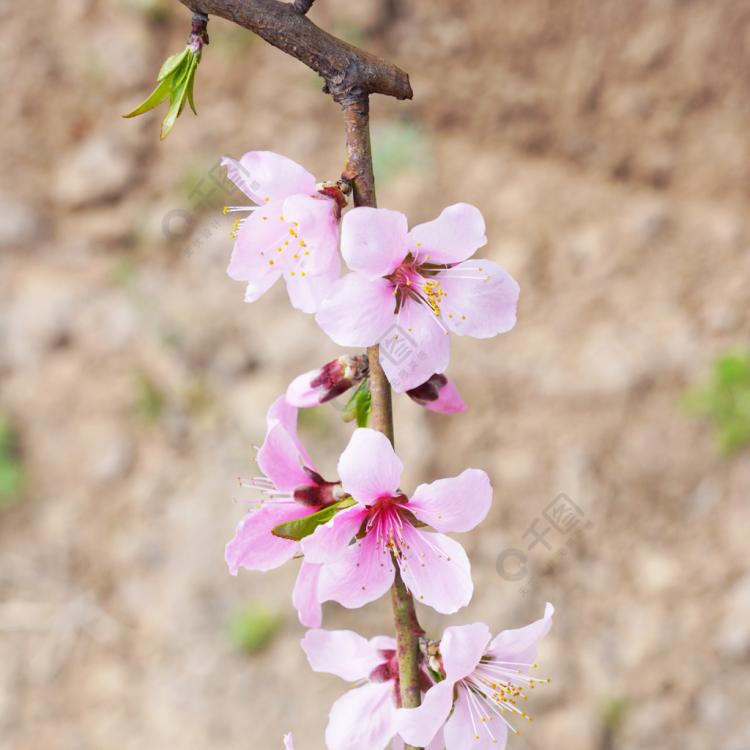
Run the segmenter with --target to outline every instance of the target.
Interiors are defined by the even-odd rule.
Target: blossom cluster
[[[493,499],[489,476],[478,467],[405,491],[400,483],[404,467],[387,436],[367,426],[369,402],[369,359],[362,351],[341,356],[295,378],[268,410],[266,436],[256,455],[260,475],[242,481],[253,493],[252,505],[226,548],[226,561],[233,576],[241,569],[268,571],[296,558],[301,560],[292,599],[302,625],[309,628],[301,644],[312,669],[333,674],[356,685],[332,706],[326,736],[328,750],[402,748],[406,744],[437,750],[502,747],[520,719],[528,718],[522,707],[529,689],[546,680],[532,676],[538,643],[550,628],[554,608],[548,604],[542,618],[527,626],[493,635],[482,623],[447,628],[439,641],[421,639],[419,682],[423,701],[418,708],[402,707],[396,640],[382,635],[368,640],[354,632],[322,630],[323,602],[334,601],[347,608],[359,608],[384,596],[398,576],[416,601],[447,615],[468,605],[474,593],[470,563],[463,546],[449,534],[469,532],[486,518]],[[516,281],[493,261],[472,257],[487,242],[481,211],[465,202],[449,206],[434,220],[409,228],[406,217],[397,211],[363,207],[346,210],[346,183],[319,183],[303,167],[277,153],[253,151],[238,159],[223,159],[229,177],[253,204],[224,210],[244,214],[234,225],[235,244],[228,270],[230,277],[247,283],[245,301],[256,301],[282,276],[293,307],[310,314],[337,345],[360,349],[379,344],[381,365],[393,389],[434,412],[457,413],[468,408],[455,385],[444,374],[450,359],[450,334],[486,339],[514,328],[519,289]],[[336,477],[322,477],[296,431],[299,410],[324,404],[349,392],[349,415],[358,423],[338,460]],[[285,736],[285,747],[294,747],[291,735]]]

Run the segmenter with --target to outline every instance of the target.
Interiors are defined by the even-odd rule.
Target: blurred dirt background
[[[709,426],[686,415],[679,402],[685,388],[704,379],[718,354],[748,342],[750,258],[750,6],[739,0],[466,0],[402,0],[392,18],[379,0],[318,0],[310,17],[325,28],[384,55],[411,72],[414,102],[372,101],[380,205],[407,211],[413,223],[432,218],[449,202],[479,204],[488,220],[488,254],[517,276],[523,289],[517,329],[491,342],[456,341],[450,372],[471,405],[469,416],[440,418],[400,398],[397,404],[397,443],[409,467],[406,488],[477,465],[490,472],[496,490],[493,511],[481,529],[462,538],[473,560],[476,594],[470,607],[449,620],[423,612],[433,636],[448,622],[485,620],[498,630],[536,619],[548,599],[557,606],[556,624],[542,651],[542,671],[554,680],[533,697],[534,724],[511,742],[512,748],[738,750],[750,749],[750,464],[747,451],[721,458]],[[0,209],[0,411],[17,438],[24,491],[0,512],[0,748],[11,750],[80,750],[280,748],[282,732],[294,730],[301,750],[322,749],[327,709],[347,685],[309,671],[297,643],[302,634],[289,601],[296,563],[274,573],[227,575],[222,550],[244,510],[236,476],[254,473],[252,446],[262,442],[265,409],[294,375],[338,353],[310,318],[291,309],[281,286],[252,307],[224,272],[231,248],[229,220],[216,209],[228,200],[213,181],[220,155],[270,148],[300,161],[322,179],[337,176],[344,159],[340,115],[311,72],[243,30],[215,18],[195,88],[199,117],[185,113],[166,142],[157,140],[161,112],[130,122],[119,117],[146,97],[162,59],[183,46],[190,14],[174,0],[72,0],[54,3],[1,1],[3,88]],[[304,415],[302,432],[321,467],[331,473],[349,429],[330,408]],[[527,550],[550,502],[564,492],[583,513],[577,537],[552,530],[531,550],[518,580],[504,550]],[[229,625],[249,602],[283,618],[265,649],[240,649]],[[324,625],[377,634],[390,630],[387,600],[353,613],[328,605]]]

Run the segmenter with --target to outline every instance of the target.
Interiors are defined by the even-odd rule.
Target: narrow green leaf
[[[273,528],[272,533],[276,536],[296,541],[298,541],[310,535],[321,525],[329,521],[340,511],[353,506],[357,503],[353,498],[347,497],[336,503],[308,516],[283,523]]]
[[[170,107],[168,112],[163,121],[162,125],[160,139],[164,140],[172,129],[184,106],[188,83],[195,69],[197,63],[195,55],[191,52],[188,59],[184,72],[181,72],[174,84],[170,96]]]
[[[169,76],[160,82],[148,98],[134,110],[127,114],[123,115],[124,118],[131,118],[142,114],[156,107],[170,95],[171,83],[171,78]]]
[[[195,106],[194,99],[194,91],[195,71],[197,68],[197,64],[199,61],[199,57],[193,72],[190,78],[188,83],[187,90],[187,99],[189,103],[191,109],[196,116],[198,114]]]
[[[189,51],[189,47],[186,46],[182,51],[170,56],[163,64],[156,80],[161,81],[176,69],[183,61]]]

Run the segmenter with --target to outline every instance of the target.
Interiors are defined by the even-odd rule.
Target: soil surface
[[[679,402],[684,389],[705,379],[714,359],[750,336],[750,105],[750,6],[738,0],[463,0],[403,0],[396,18],[383,17],[377,1],[318,0],[310,16],[322,26],[392,60],[411,73],[414,102],[372,101],[380,205],[405,211],[416,224],[458,200],[477,204],[486,214],[489,241],[484,253],[514,274],[523,288],[515,331],[491,341],[455,340],[450,370],[471,408],[467,416],[441,417],[397,399],[397,445],[408,468],[404,489],[475,466],[490,472],[496,495],[488,522],[462,539],[472,559],[476,592],[470,607],[451,618],[420,612],[433,637],[447,624],[486,620],[495,631],[540,617],[546,600],[558,607],[553,630],[541,649],[541,671],[553,680],[529,701],[535,721],[511,741],[511,748],[589,750],[748,750],[750,746],[750,460],[747,452],[721,458],[710,427],[686,415]],[[231,240],[218,158],[266,148],[291,156],[322,178],[336,178],[344,159],[341,117],[314,74],[245,31],[215,18],[196,82],[197,117],[186,111],[164,144],[157,139],[161,112],[131,121],[119,117],[147,96],[162,59],[183,46],[190,14],[174,0],[2,3],[4,96],[0,117],[0,408],[18,431],[27,487],[19,503],[0,511],[0,747],[4,750],[280,749],[283,732],[294,731],[301,750],[321,750],[329,704],[347,688],[339,679],[311,673],[297,644],[302,634],[289,600],[297,563],[268,574],[227,575],[222,549],[246,507],[235,477],[254,473],[253,449],[263,438],[265,409],[293,377],[339,352],[309,317],[292,309],[281,286],[252,306],[225,273]],[[285,618],[267,649],[248,654],[231,643],[227,622],[246,602],[259,602]],[[304,415],[302,433],[322,472],[331,474],[350,429],[331,408]],[[389,602],[384,600],[356,612],[327,604],[325,627],[357,629],[369,636],[390,632]],[[562,493],[580,518],[577,534],[552,529],[544,514]]]

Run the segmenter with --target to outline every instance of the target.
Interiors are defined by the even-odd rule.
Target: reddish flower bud
[[[368,375],[368,364],[367,355],[361,355],[344,355],[327,363],[317,370],[313,370],[299,376],[289,385],[286,395],[287,401],[294,406],[300,408],[311,408],[326,402],[340,395],[359,383]]]

